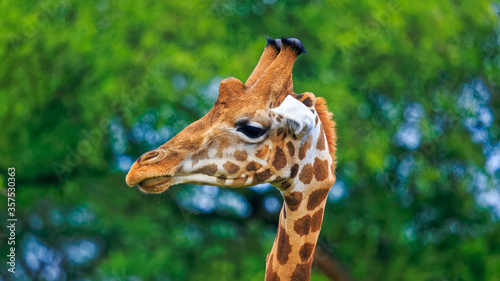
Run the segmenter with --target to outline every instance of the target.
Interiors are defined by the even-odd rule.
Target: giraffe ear
[[[314,115],[309,108],[299,101],[293,97],[289,95],[284,100],[279,107],[271,109],[270,110],[275,113],[281,116],[284,120],[291,131],[299,139],[301,139],[311,131],[315,123],[315,119]]]

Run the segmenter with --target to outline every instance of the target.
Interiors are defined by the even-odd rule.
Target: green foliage
[[[362,0],[306,1],[108,1],[43,0],[39,1],[11,1],[1,4],[0,62],[0,170],[16,167],[19,185],[17,197],[20,221],[19,239],[26,241],[33,236],[62,255],[67,279],[124,279],[136,277],[146,280],[263,280],[265,258],[274,238],[276,215],[267,213],[262,206],[262,196],[278,194],[272,189],[263,195],[252,191],[236,191],[250,202],[253,212],[247,219],[227,212],[198,212],[177,204],[182,186],[160,196],[147,196],[125,186],[120,158],[136,157],[159,144],[208,111],[214,101],[218,80],[231,76],[245,80],[254,67],[265,44],[264,37],[298,37],[309,53],[298,58],[294,70],[295,93],[309,91],[326,98],[338,125],[338,191],[346,194],[328,205],[320,238],[357,280],[498,280],[500,276],[500,237],[497,213],[480,199],[484,194],[499,195],[499,171],[486,168],[500,139],[499,107],[500,55],[498,39],[498,4],[483,0],[391,1]],[[98,257],[83,265],[71,264],[64,249],[72,241],[88,239],[98,246]],[[416,146],[397,139],[405,127],[420,132]],[[94,219],[79,225],[72,216],[82,210],[90,212]],[[163,138],[150,141],[134,132],[145,127]],[[492,119],[489,123],[480,120],[478,108],[488,111]],[[327,280],[316,268],[312,280]],[[38,278],[22,263],[27,278]],[[472,101],[463,93],[476,88]],[[5,186],[5,177],[0,174],[0,182]]]

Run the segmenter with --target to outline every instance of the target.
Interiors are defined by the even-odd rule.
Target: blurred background
[[[309,51],[297,59],[294,70],[294,92],[310,91],[326,99],[338,125],[338,180],[330,192],[320,239],[323,260],[338,266],[330,269],[356,280],[500,280],[500,61],[499,2],[479,0],[365,0],[153,1],[19,0],[0,3],[0,194],[0,219],[7,224],[7,168],[16,167],[17,263],[15,276],[7,272],[7,229],[0,230],[0,280],[263,280],[266,254],[272,249],[282,197],[276,189],[267,185],[238,189],[186,185],[173,187],[161,195],[147,195],[125,185],[124,176],[137,156],[160,145],[207,112],[216,100],[221,79],[233,76],[245,81],[255,66],[266,43],[265,37],[298,37]],[[331,280],[331,274],[314,263],[312,280]]]

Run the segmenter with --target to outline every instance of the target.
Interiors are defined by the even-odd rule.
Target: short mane
[[[328,144],[329,150],[333,160],[336,165],[336,146],[337,136],[335,130],[336,124],[334,120],[332,119],[333,115],[328,109],[325,99],[321,97],[317,97],[315,107],[316,111],[318,114],[324,130]]]

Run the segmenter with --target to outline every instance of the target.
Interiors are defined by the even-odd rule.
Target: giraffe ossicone
[[[132,166],[126,178],[127,185],[138,186],[144,192],[161,193],[173,185],[185,183],[214,185],[228,187],[241,187],[270,182],[281,191],[284,201],[279,220],[279,226],[273,247],[266,261],[266,280],[309,280],[314,250],[321,226],[328,192],[335,181],[335,148],[336,138],[334,123],[323,99],[309,92],[298,94],[293,93],[292,70],[295,59],[306,50],[298,39],[279,39],[273,40],[268,38],[268,42],[255,69],[244,84],[236,78],[229,78],[222,81],[219,88],[219,95],[213,107],[204,117],[190,125],[162,146],[141,156]]]

